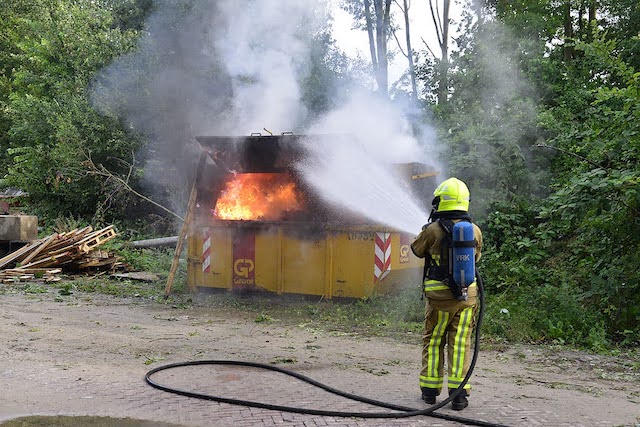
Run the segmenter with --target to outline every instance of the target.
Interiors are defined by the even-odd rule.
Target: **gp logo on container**
[[[400,246],[400,263],[409,263],[410,246],[406,244],[404,244]]]
[[[400,235],[400,249],[399,253],[400,255],[399,262],[403,264],[410,262],[410,253],[411,255],[410,245],[413,238],[409,235],[404,233]]]
[[[239,277],[248,278],[250,273],[254,271],[254,264],[253,260],[247,259],[237,259],[234,263],[234,274]]]
[[[247,233],[247,234],[236,236],[233,241],[233,285],[242,287],[247,286],[255,286],[255,234],[251,233]]]

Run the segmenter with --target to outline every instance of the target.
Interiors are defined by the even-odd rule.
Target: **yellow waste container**
[[[342,228],[331,228],[319,225],[288,223],[264,223],[249,221],[219,221],[213,220],[209,223],[194,227],[189,237],[188,256],[188,282],[192,287],[219,288],[242,292],[254,290],[292,294],[318,295],[327,298],[337,297],[354,298],[369,297],[376,293],[387,293],[401,286],[420,283],[423,262],[414,256],[409,248],[413,236],[376,226],[353,226]]]
[[[414,256],[409,247],[414,236],[341,212],[325,204],[317,194],[300,180],[293,165],[305,157],[305,137],[290,135],[268,136],[254,135],[249,137],[199,137],[195,138],[209,157],[207,165],[197,178],[197,202],[193,221],[188,230],[188,285],[192,288],[215,288],[233,291],[263,291],[281,294],[316,295],[326,297],[361,298],[392,291],[404,285],[420,284],[424,263]],[[417,200],[424,200],[425,187],[435,187],[435,173],[425,170],[425,165],[411,163],[399,166],[399,171],[413,189]]]

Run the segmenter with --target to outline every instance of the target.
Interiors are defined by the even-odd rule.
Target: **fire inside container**
[[[241,292],[262,291],[284,294],[322,295],[326,298],[339,297],[360,298],[391,291],[403,284],[419,283],[422,273],[422,262],[411,253],[410,244],[414,236],[394,230],[332,207],[300,179],[295,167],[306,155],[305,144],[338,137],[307,137],[290,135],[246,137],[196,137],[210,158],[197,180],[198,195],[195,214],[188,236],[188,285],[192,288],[215,288]],[[399,170],[415,187],[417,196],[430,200],[426,194],[434,185],[435,173],[425,171],[425,165],[412,163],[399,165]]]

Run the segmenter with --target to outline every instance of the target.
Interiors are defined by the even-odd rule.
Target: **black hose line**
[[[478,291],[480,306],[476,325],[475,348],[468,372],[459,387],[444,400],[425,409],[412,408],[380,401],[349,393],[328,386],[301,374],[271,365],[259,363],[233,360],[209,360],[181,362],[159,366],[147,372],[145,376],[145,381],[154,388],[175,394],[206,400],[236,405],[286,412],[322,416],[368,418],[405,418],[419,416],[428,416],[471,425],[487,427],[506,427],[502,425],[461,417],[437,413],[435,411],[448,404],[461,392],[471,376],[478,357],[480,340],[480,329],[484,313],[484,292],[482,278],[478,272],[477,277]],[[175,368],[191,366],[202,366],[205,365],[221,365],[250,367],[273,371],[290,376],[331,393],[348,399],[400,412],[354,412],[311,409],[270,404],[239,399],[221,397],[172,387],[161,384],[151,379],[152,375],[158,372]]]

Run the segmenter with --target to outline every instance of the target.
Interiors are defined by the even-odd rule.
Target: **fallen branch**
[[[550,149],[572,156],[580,160],[590,164],[593,166],[604,169],[602,166],[576,153],[557,147],[551,146],[545,143],[538,143],[533,146],[540,148],[543,148]]]
[[[184,218],[171,210],[140,193],[130,186],[129,180],[133,173],[132,174],[135,164],[135,155],[134,158],[134,163],[130,164],[122,159],[117,159],[121,162],[129,167],[129,171],[125,180],[119,176],[114,174],[101,164],[96,165],[92,160],[89,154],[86,154],[86,159],[84,163],[88,169],[87,174],[101,176],[118,182],[123,188],[144,200],[150,203],[182,221],[184,221]]]

